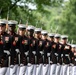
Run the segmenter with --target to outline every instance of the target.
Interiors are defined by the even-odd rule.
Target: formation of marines
[[[25,24],[17,24],[17,21],[12,20],[6,21],[8,20],[1,19],[0,22],[0,75],[76,75],[76,45],[74,44],[70,44],[67,42],[68,36],[66,35],[61,35],[57,33],[58,34],[50,33],[49,33],[45,30],[40,29],[42,28],[37,28],[31,25],[25,26]],[[7,31],[6,32],[6,27],[7,23],[8,25]],[[17,28],[17,33],[16,31]]]

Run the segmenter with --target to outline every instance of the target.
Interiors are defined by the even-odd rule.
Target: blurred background
[[[69,43],[76,43],[76,0],[0,0],[0,18],[4,18],[8,20],[16,20],[20,23],[22,23],[26,25],[30,25],[30,24],[35,26],[38,27],[42,27],[40,28],[45,29],[49,32],[56,33],[65,34],[69,36],[69,40],[68,38]]]

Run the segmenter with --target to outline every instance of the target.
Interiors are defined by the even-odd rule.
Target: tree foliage
[[[71,40],[74,40],[74,43],[76,43],[76,0],[70,0],[66,5],[64,8],[62,15],[60,19],[61,27],[61,29],[64,29],[62,31],[60,30],[61,33],[69,35],[69,39],[71,43]]]
[[[75,24],[76,20],[76,0],[69,0],[66,2],[63,1],[65,0],[0,0],[0,17],[3,18],[9,19],[16,20],[20,23],[29,24],[31,24],[37,27],[40,27],[47,30],[49,32],[64,34],[68,35],[69,36],[69,40],[71,43],[71,40],[74,40],[74,43],[76,43],[76,39],[75,41],[76,35],[75,37],[76,33],[75,31],[76,29],[76,22]],[[30,9],[27,5],[30,3],[36,6],[36,9]],[[19,3],[19,5],[16,4]],[[23,5],[20,4],[24,3],[23,4]]]
[[[26,9],[24,10],[27,11],[27,13],[29,13],[29,9],[26,5],[27,3],[31,3],[35,5],[36,5],[37,9],[37,10],[42,12],[44,8],[44,6],[54,6],[52,5],[57,6],[63,1],[61,0],[0,0],[0,13],[2,18],[7,16],[7,12],[8,14],[11,10],[13,12],[11,13],[16,13],[17,11],[17,6],[18,8],[17,3],[19,2],[21,3],[19,4],[24,3],[24,6],[22,8]],[[20,4],[20,6],[21,6],[21,5]],[[9,11],[9,12],[8,13],[8,11]]]

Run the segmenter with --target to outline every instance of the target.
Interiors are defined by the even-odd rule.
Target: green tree
[[[60,20],[61,27],[60,32],[63,34],[67,34],[69,37],[70,42],[73,38],[75,44],[76,42],[76,0],[69,0],[67,4],[65,6],[61,17]]]
[[[27,6],[26,4],[31,3],[35,5],[36,5],[37,9],[36,10],[44,13],[47,11],[44,10],[44,6],[56,6],[60,5],[63,0],[0,0],[0,15],[2,18],[6,18],[8,14],[14,13],[13,14],[14,17],[13,18],[17,15],[18,17],[18,7],[20,7],[22,10],[23,12],[24,10],[25,14],[30,16],[29,12],[30,10]],[[18,1],[19,2],[21,3],[19,4],[24,3],[24,6],[20,6],[22,5],[18,6],[17,5]],[[12,19],[12,17],[9,18]],[[32,15],[32,14],[31,13],[31,15]],[[10,16],[10,15],[9,14],[9,16]]]

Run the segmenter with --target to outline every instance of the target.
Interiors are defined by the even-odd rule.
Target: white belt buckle
[[[59,54],[55,53],[56,56],[59,56],[57,55]]]
[[[43,54],[43,51],[40,51],[41,54]]]
[[[76,57],[75,60],[76,62]]]
[[[63,54],[61,54],[61,57],[63,57]]]
[[[50,56],[50,53],[47,53],[47,56]]]
[[[28,63],[28,67],[29,67],[33,64],[30,63]]]
[[[35,51],[32,52],[35,56],[36,52]]]
[[[19,49],[14,50],[18,53],[19,53]]]
[[[26,57],[28,54],[28,52],[25,52]]]
[[[67,53],[65,56],[69,56]]]
[[[7,53],[8,56],[10,53],[8,50],[4,50],[4,53]]]

